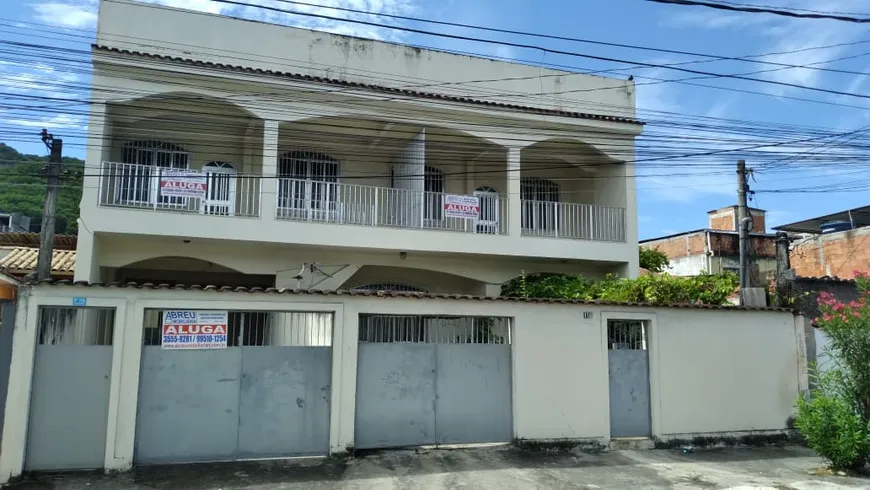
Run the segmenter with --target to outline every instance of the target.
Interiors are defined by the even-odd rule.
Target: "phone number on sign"
[[[223,335],[168,335],[163,337],[163,343],[168,344],[206,343],[227,343],[227,335],[221,334]]]

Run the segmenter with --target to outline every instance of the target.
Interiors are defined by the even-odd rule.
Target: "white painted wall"
[[[502,94],[500,101],[540,107],[610,114],[633,118],[635,101],[633,82],[472,57],[396,44],[258,22],[242,21],[225,17],[124,1],[101,2],[97,43],[130,50],[184,57],[195,56],[201,60],[366,83],[376,83],[397,87],[426,84],[435,85],[438,92],[460,94],[477,93]],[[443,81],[464,82],[457,85],[436,85]]]
[[[39,305],[71,305],[74,297],[87,297],[88,306],[117,307],[107,442],[106,469],[128,469],[132,465],[144,308],[172,308],[330,312],[335,315],[330,450],[338,453],[353,445],[358,326],[361,313],[504,316],[513,317],[513,362],[514,436],[521,439],[592,439],[607,442],[610,434],[606,337],[606,319],[642,319],[650,322],[651,406],[654,436],[665,439],[680,435],[784,428],[799,390],[806,385],[805,356],[803,345],[803,318],[782,312],[760,312],[591,305],[559,305],[509,302],[304,295],[287,295],[42,285],[23,289],[15,333],[0,466],[0,483],[22,471]],[[593,317],[583,319],[585,311]]]

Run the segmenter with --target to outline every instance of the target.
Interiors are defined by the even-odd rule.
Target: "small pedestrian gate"
[[[356,402],[355,447],[359,449],[466,443],[509,442],[512,438],[510,321],[506,318],[361,315],[358,360]]]
[[[615,438],[640,437],[651,437],[649,366],[647,324],[642,321],[618,320],[608,320],[608,346],[611,436]]]
[[[32,384],[25,461],[25,471],[45,471],[104,468],[113,344],[114,309],[104,308],[43,307],[39,310],[33,380]]]
[[[146,311],[146,324],[141,369],[134,458],[137,464],[218,461],[324,455],[328,453],[332,350],[333,315],[329,313],[287,312],[230,312],[228,316],[228,347],[220,349],[194,350],[170,350],[161,348],[161,311]]]

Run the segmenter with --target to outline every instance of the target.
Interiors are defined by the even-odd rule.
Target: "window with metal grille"
[[[38,345],[113,345],[113,337],[115,313],[115,308],[86,308],[43,306],[39,308],[38,325]]]
[[[283,154],[280,160],[278,169],[279,177],[291,180],[279,180],[279,207],[297,209],[311,209],[335,211],[337,207],[337,202],[339,174],[339,160],[323,153],[310,150],[293,150]]]
[[[333,331],[333,314],[329,312],[295,312],[229,311],[228,316],[228,347],[245,346],[331,346]],[[144,346],[160,346],[162,339],[162,324],[164,310],[145,310],[143,342]]]
[[[118,198],[124,202],[139,202],[143,203],[152,202],[159,187],[153,179],[159,179],[160,169],[170,169],[179,170],[188,169],[190,157],[189,153],[179,146],[165,141],[148,140],[125,142],[122,152],[122,163],[150,167],[155,167],[154,171],[144,171],[140,168],[133,166],[124,166],[119,177]],[[160,197],[161,202],[174,202],[180,198],[171,197]]]
[[[635,350],[647,350],[648,345],[647,334],[647,322],[638,320],[608,320],[608,350],[620,350],[624,349]]]
[[[405,284],[384,282],[386,283],[375,283],[358,286],[351,289],[353,291],[384,291],[407,292],[417,292],[424,293],[428,292],[427,290]]]
[[[394,315],[383,315],[361,314],[359,322],[359,341],[370,343],[425,343],[448,344],[511,344],[510,318],[496,317],[448,316]]]
[[[560,199],[560,192],[558,182],[536,177],[525,177],[521,179],[522,223],[523,228],[534,230],[552,230],[556,228],[556,206]]]
[[[424,170],[424,194],[425,198],[424,213],[424,218],[428,220],[441,220],[443,215],[443,196],[445,191],[444,178],[443,172],[439,169],[431,166],[426,166]]]

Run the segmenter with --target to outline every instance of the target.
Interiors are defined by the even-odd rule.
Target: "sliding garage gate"
[[[360,449],[444,444],[506,442],[512,440],[511,359],[510,320],[506,318],[361,315],[358,358],[355,435],[355,447]]]
[[[328,454],[333,317],[332,313],[286,312],[228,312],[228,347],[208,349],[166,349],[161,346],[162,311],[147,311],[141,369],[136,431],[135,460],[137,464],[216,461],[322,455]]]
[[[37,338],[31,394],[25,462],[25,469],[29,471],[95,469],[104,467],[107,427],[115,310],[108,308],[43,307],[38,310]]]

